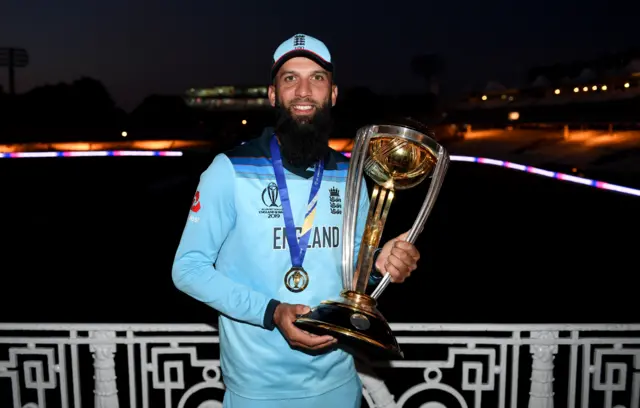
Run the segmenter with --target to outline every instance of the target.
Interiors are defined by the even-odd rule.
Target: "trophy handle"
[[[422,206],[407,237],[406,241],[412,244],[414,244],[418,236],[423,230],[424,225],[432,210],[438,196],[447,171],[450,159],[446,150],[441,146],[439,146],[436,166],[434,172],[430,186]],[[377,299],[387,287],[390,282],[390,275],[386,274],[371,295],[372,298]]]
[[[355,266],[354,261],[354,244],[356,224],[358,215],[359,197],[362,188],[364,164],[367,157],[369,143],[372,137],[377,131],[377,126],[368,126],[360,129],[357,133],[351,152],[350,164],[348,170],[347,175],[345,197],[345,205],[343,209],[343,247],[342,256],[343,288],[347,290],[351,289],[353,284],[354,270]]]

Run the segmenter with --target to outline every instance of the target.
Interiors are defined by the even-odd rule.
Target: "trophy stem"
[[[394,197],[394,191],[375,185],[371,197],[369,211],[359,251],[358,260],[354,277],[354,285],[352,289],[355,293],[365,294],[369,279],[373,266],[374,252],[378,248],[392,201]]]

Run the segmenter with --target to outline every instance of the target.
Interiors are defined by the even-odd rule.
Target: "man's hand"
[[[320,336],[312,334],[300,329],[293,324],[298,315],[304,314],[309,312],[310,308],[306,305],[281,303],[276,308],[274,312],[274,321],[276,325],[280,330],[291,346],[311,350],[318,350],[335,344],[338,341],[333,337],[328,335]]]
[[[391,276],[391,281],[395,283],[400,283],[410,276],[411,272],[417,268],[417,262],[420,257],[419,252],[415,246],[405,241],[408,231],[395,238],[387,242],[383,247],[376,260],[375,266],[381,274],[386,275],[388,272]]]

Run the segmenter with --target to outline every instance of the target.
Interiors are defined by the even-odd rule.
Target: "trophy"
[[[449,157],[445,149],[433,139],[433,135],[407,126],[391,125],[368,125],[358,130],[352,150],[346,183],[343,229],[342,267],[343,289],[337,298],[323,301],[306,314],[298,316],[294,324],[299,328],[318,335],[330,335],[338,339],[338,343],[353,352],[373,356],[384,356],[392,358],[405,358],[385,318],[377,309],[377,300],[390,282],[390,276],[386,274],[369,296],[366,292],[370,275],[373,269],[375,251],[379,246],[383,230],[396,190],[403,190],[415,187],[430,177],[431,181],[426,197],[406,239],[413,244],[421,232],[437,198],[448,167]],[[354,264],[354,244],[360,194],[363,180],[363,171],[374,183],[369,209],[358,253],[357,264]]]

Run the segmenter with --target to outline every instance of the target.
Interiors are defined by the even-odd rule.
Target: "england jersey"
[[[225,385],[237,395],[255,399],[278,399],[308,397],[322,394],[348,382],[356,375],[353,358],[343,351],[337,350],[313,356],[291,348],[271,319],[278,302],[314,306],[327,299],[337,298],[342,289],[342,232],[345,184],[349,161],[343,155],[332,150],[327,158],[318,196],[315,219],[308,243],[303,266],[309,277],[308,285],[302,292],[294,293],[286,288],[284,278],[292,263],[286,238],[284,218],[269,147],[272,130],[266,129],[262,136],[232,150],[216,156],[210,165],[202,174],[175,258],[172,274],[174,283],[180,290],[220,312],[219,323],[222,369]],[[283,159],[293,218],[299,233],[305,217],[314,169],[296,169],[288,166]],[[368,210],[369,197],[363,180],[360,198],[355,242],[359,244]]]

